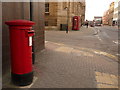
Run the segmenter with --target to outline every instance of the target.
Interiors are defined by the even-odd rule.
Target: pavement
[[[67,34],[66,35],[65,31],[46,31],[46,37],[45,46],[45,50],[44,50],[41,52],[36,53],[36,59],[34,67],[33,65],[34,73],[34,80],[32,84],[28,86],[22,87],[15,86],[10,83],[10,84],[5,87],[7,88],[116,88],[115,90],[118,88],[118,77],[119,79],[118,70],[118,66],[117,57],[109,53],[99,50],[97,49],[99,48],[92,48],[90,47],[95,47],[92,40],[94,39],[97,41],[96,37],[94,37],[95,32],[94,31],[92,28],[88,28],[82,27],[80,31],[71,31]],[[82,44],[82,42],[85,42],[85,44]]]

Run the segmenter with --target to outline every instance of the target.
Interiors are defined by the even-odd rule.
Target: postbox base
[[[29,73],[20,75],[18,74],[11,73],[12,81],[15,85],[22,86],[26,86],[31,84],[33,80],[33,72],[31,72]]]

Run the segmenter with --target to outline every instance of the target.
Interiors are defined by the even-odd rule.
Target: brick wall
[[[44,25],[44,19],[45,19],[44,15],[45,9],[45,4],[40,2],[34,2],[32,3],[33,7],[33,16],[32,20],[37,23],[35,25],[34,27],[35,33],[34,41],[35,39],[35,52],[38,52],[44,48],[44,28],[45,30]]]

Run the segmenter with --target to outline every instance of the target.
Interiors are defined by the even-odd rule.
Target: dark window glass
[[[45,12],[49,12],[49,3],[46,3],[45,6]]]
[[[45,26],[48,26],[48,21],[45,21]]]

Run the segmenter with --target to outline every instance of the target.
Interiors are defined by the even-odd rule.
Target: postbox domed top
[[[12,26],[31,26],[35,24],[36,23],[28,20],[13,20],[11,21],[6,21],[5,24]]]

